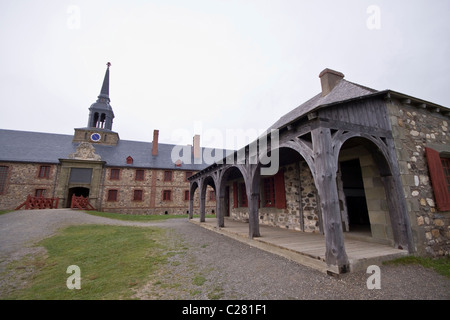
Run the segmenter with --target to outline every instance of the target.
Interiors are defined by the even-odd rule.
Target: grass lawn
[[[444,257],[437,259],[428,258],[412,256],[408,256],[384,262],[384,264],[391,265],[400,265],[415,264],[419,264],[427,268],[431,268],[440,274],[450,278],[450,256]]]
[[[12,292],[6,299],[18,299],[22,300],[37,299],[41,300],[68,299],[98,300],[105,299],[130,299],[134,293],[133,289],[145,284],[147,278],[167,262],[167,258],[175,253],[165,243],[165,230],[160,228],[117,226],[87,225],[89,226],[74,226],[64,229],[60,234],[44,240],[36,245],[46,247],[48,255],[32,262],[38,270],[29,282],[30,286],[20,290]],[[80,267],[81,281],[81,290],[67,288],[66,281],[73,273],[67,273],[67,268],[72,265]]]

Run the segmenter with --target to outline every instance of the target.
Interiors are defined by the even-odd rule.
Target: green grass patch
[[[149,276],[157,271],[163,264],[167,263],[166,247],[164,243],[165,230],[157,228],[145,228],[121,226],[86,225],[88,226],[74,226],[64,229],[60,234],[42,241],[37,245],[47,248],[48,255],[41,263],[38,271],[30,281],[30,286],[12,293],[5,299],[16,299],[25,300],[34,299],[45,300],[66,299],[101,300],[130,299],[135,292],[134,289],[146,283]],[[80,268],[81,278],[81,290],[67,288],[66,281],[72,274],[66,272],[69,265],[76,265]]]
[[[86,213],[97,216],[127,221],[143,221],[141,222],[150,221],[159,221],[171,219],[188,218],[188,215],[138,215],[126,214],[106,212],[92,211],[86,211]],[[207,218],[215,218],[215,215],[206,215]],[[195,219],[199,217],[199,215],[194,215]]]
[[[384,264],[389,265],[399,265],[418,264],[424,267],[433,269],[440,274],[450,278],[450,256],[435,259],[422,257],[412,256],[403,257],[389,261],[384,262]]]
[[[199,286],[201,286],[207,281],[205,277],[201,275],[196,275],[193,280],[193,284]]]
[[[12,210],[0,210],[0,215],[8,213],[14,211]]]

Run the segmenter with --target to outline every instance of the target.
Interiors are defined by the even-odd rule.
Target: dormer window
[[[126,159],[126,163],[129,164],[133,164],[133,160],[134,161],[132,157],[130,156],[129,155]]]

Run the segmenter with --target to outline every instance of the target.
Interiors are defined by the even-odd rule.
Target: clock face
[[[96,142],[100,141],[101,137],[102,136],[98,133],[94,133],[92,134],[91,135],[91,140],[95,142]]]

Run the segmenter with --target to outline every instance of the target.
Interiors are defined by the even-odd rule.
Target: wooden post
[[[259,222],[259,197],[260,189],[259,191],[260,173],[260,167],[254,164],[249,164],[246,171],[247,173],[245,178],[246,189],[248,202],[249,218],[249,238],[260,237]]]
[[[189,209],[188,220],[193,219],[194,205],[194,201],[195,189],[193,189],[193,186],[194,182],[192,181],[190,182],[189,195]]]
[[[189,214],[188,219],[193,219],[193,195],[191,196],[190,194],[189,203]]]
[[[257,193],[251,192],[251,193],[248,197],[249,220],[249,238],[260,237],[259,224],[258,204],[259,202],[259,192]]]
[[[224,227],[224,215],[225,201],[223,193],[221,190],[220,181],[216,181],[221,179],[217,179],[214,181],[215,187],[216,207],[216,217],[217,227],[220,228]]]
[[[323,217],[325,238],[326,242],[326,261],[328,265],[337,265],[340,273],[348,271],[349,264],[347,255],[345,250],[337,187],[336,182],[336,163],[333,152],[331,134],[330,129],[320,127],[312,131],[312,141],[313,143],[316,185],[320,200],[320,205]]]
[[[226,208],[225,203],[225,197],[221,195],[218,196],[220,197],[216,197],[216,207],[217,223],[217,227],[222,228],[224,227],[224,223],[225,209]]]
[[[206,194],[205,196],[206,190],[201,190],[200,205],[200,222],[205,222],[205,204]]]

